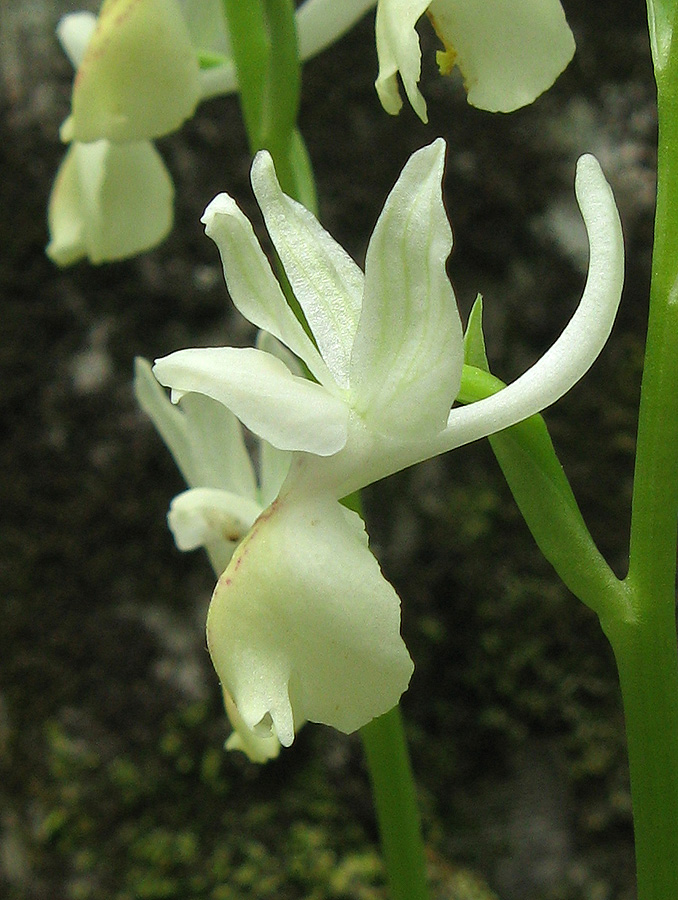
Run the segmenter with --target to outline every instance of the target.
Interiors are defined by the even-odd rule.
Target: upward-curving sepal
[[[313,334],[319,350],[338,386],[344,389],[348,387],[350,355],[360,313],[364,279],[362,271],[346,252],[329,234],[309,211],[283,193],[278,182],[270,154],[262,150],[254,159],[251,178],[255,195],[263,212],[266,225],[296,297]]]
[[[463,359],[462,330],[454,293],[446,272],[446,261],[452,248],[452,234],[442,199],[442,180],[445,156],[445,141],[440,139],[412,155],[387,200],[375,228],[367,250],[363,307],[352,355],[350,381],[354,407],[371,429],[384,434],[398,433],[403,441],[420,439],[442,430],[459,389]]]

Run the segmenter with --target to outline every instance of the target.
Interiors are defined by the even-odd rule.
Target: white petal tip
[[[234,199],[228,193],[219,193],[207,206],[201,218],[201,223],[205,225],[206,232],[209,236],[211,226],[217,216],[226,215],[232,215],[239,211],[238,207]]]
[[[577,181],[587,178],[604,178],[601,166],[596,158],[593,154],[587,153],[579,157],[576,166],[576,177]]]
[[[271,169],[275,170],[274,162],[270,153],[268,150],[262,149],[257,152],[254,157],[251,170],[253,175],[255,171],[266,169]]]
[[[270,153],[265,150],[261,150],[255,155],[251,169],[250,178],[253,189],[258,201],[261,207],[263,193],[272,188],[281,191],[279,184],[274,162]]]

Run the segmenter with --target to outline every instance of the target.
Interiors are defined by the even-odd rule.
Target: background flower
[[[409,101],[419,117],[427,122],[426,104],[418,86],[421,70],[421,52],[415,24],[426,11],[444,47],[437,59],[442,74],[447,74],[457,65],[463,76],[470,104],[494,112],[509,112],[530,103],[551,86],[573,56],[575,44],[559,0],[390,0],[378,0],[375,26],[379,67],[376,88],[384,108],[391,114],[398,113],[402,105],[397,78],[399,73]]]

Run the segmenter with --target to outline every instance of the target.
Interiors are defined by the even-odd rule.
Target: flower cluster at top
[[[387,199],[369,243],[364,273],[305,208],[281,192],[270,155],[261,151],[252,165],[252,185],[269,233],[310,331],[295,318],[246,217],[228,194],[217,195],[204,213],[205,230],[218,246],[230,295],[239,311],[262,332],[256,348],[217,347],[180,350],[137,370],[137,393],[181,466],[190,489],[172,502],[169,520],[179,547],[206,546],[220,575],[210,606],[207,626],[209,650],[222,685],[235,733],[230,743],[262,761],[290,743],[303,720],[321,722],[349,733],[392,708],[407,687],[413,666],[400,634],[400,601],[370,552],[362,520],[339,502],[349,493],[412,464],[509,427],[552,404],[588,370],[608,338],[620,298],[624,268],[621,228],[612,193],[594,157],[584,155],[578,163],[575,190],[590,242],[589,274],[579,306],[559,339],[531,369],[498,393],[466,406],[455,406],[464,366],[464,339],[455,297],[445,270],[453,239],[441,195],[445,143],[440,139],[412,155]],[[236,418],[259,439],[261,451],[257,485]],[[152,376],[171,390],[172,405]]]
[[[152,141],[179,128],[194,113],[201,99],[238,90],[237,77],[221,0],[104,0],[98,18],[88,12],[69,14],[59,23],[58,36],[76,70],[70,114],[61,128],[61,138],[70,145],[54,182],[48,214],[51,239],[46,252],[58,265],[69,265],[85,257],[96,264],[135,255],[160,243],[171,229],[173,218],[173,185],[169,172]],[[437,54],[442,73],[459,66],[472,104],[491,111],[509,111],[531,102],[551,85],[573,56],[574,42],[558,0],[377,0],[375,31],[379,70],[376,89],[386,111],[397,114],[401,106],[398,74],[415,112],[426,121],[426,106],[419,89],[421,54],[415,24],[426,11],[445,48]],[[305,0],[295,12],[300,59],[307,59],[335,42],[373,6],[376,0]]]

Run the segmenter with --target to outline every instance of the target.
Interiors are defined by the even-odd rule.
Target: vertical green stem
[[[222,0],[234,60],[238,79],[240,104],[251,148],[254,152],[262,147],[263,113],[264,109],[266,81],[271,50],[264,9],[260,0],[242,2],[242,0]]]
[[[222,0],[238,79],[240,100],[252,155],[261,149],[268,149],[275,162],[277,175],[284,190],[294,198],[314,199],[312,179],[300,134],[296,128],[301,80],[297,46],[294,1],[287,0]]]
[[[675,615],[676,537],[678,514],[678,81],[678,60],[671,41],[671,27],[661,35],[652,29],[670,24],[669,5],[664,2],[662,8],[648,1],[657,79],[659,126],[657,203],[647,344],[640,406],[632,514],[629,573],[626,580],[633,614],[627,621],[602,622],[613,647],[619,670],[628,739],[636,850],[639,900],[674,900],[678,895],[678,662]]]
[[[640,407],[633,500],[629,582],[644,594],[654,597],[653,604],[660,602],[673,604],[676,566],[676,526],[678,511],[678,80],[678,59],[675,59],[669,70],[657,78],[659,127],[657,193],[649,320]]]
[[[424,850],[412,771],[399,706],[361,728],[361,735],[368,763],[375,801],[382,845],[387,868],[389,884],[393,900],[428,900]]]
[[[632,624],[619,623],[607,631],[617,660],[625,714],[631,782],[636,850],[637,890],[638,900],[673,900],[678,897],[678,668],[676,664],[676,634],[673,611],[665,608],[662,614],[653,615]]]

